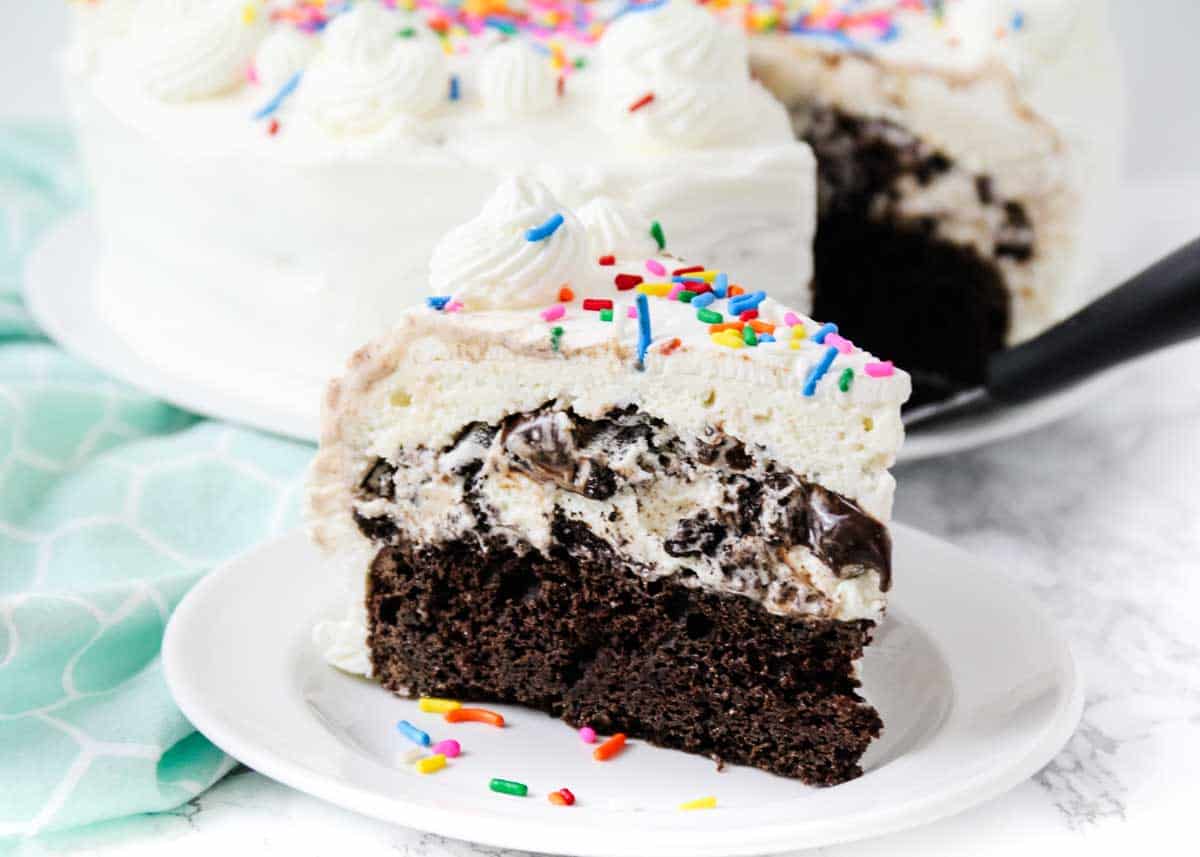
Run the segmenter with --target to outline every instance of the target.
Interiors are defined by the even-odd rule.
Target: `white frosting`
[[[242,83],[258,43],[267,29],[266,12],[256,0],[144,0],[132,18],[129,49],[141,81],[148,93],[165,101],[173,102],[212,97],[233,90]]]
[[[549,60],[535,51],[532,47],[522,40],[509,40],[489,49],[481,64],[479,84],[484,105],[489,115],[502,119],[524,116],[542,112],[551,107],[557,99],[557,78],[551,69]]]
[[[588,239],[580,222],[539,183],[522,177],[506,179],[476,218],[450,232],[435,249],[431,261],[430,286],[435,295],[451,296],[471,309],[538,307],[555,301],[562,286],[580,281],[588,257]],[[541,240],[528,240],[527,232],[557,216],[563,221],[550,236]]]
[[[334,133],[365,133],[377,130],[401,115],[421,116],[446,103],[449,85],[449,72],[444,52],[431,33],[416,28],[410,38],[397,38],[397,22],[391,14],[371,3],[360,3],[331,22],[326,29],[321,50],[306,73],[300,92],[301,104],[317,123]]]
[[[653,12],[633,12],[620,17],[610,28],[601,43],[598,60],[602,67],[605,97],[601,112],[617,138],[632,145],[668,149],[724,145],[739,141],[750,127],[768,137],[787,133],[788,127],[773,101],[749,77],[745,39],[739,34],[730,35],[713,16],[695,6],[688,0],[672,0]],[[649,94],[654,99],[637,109],[629,109]]]
[[[275,28],[260,44],[254,58],[253,69],[256,80],[269,90],[277,90],[290,80],[294,75],[304,70],[319,48],[319,38],[293,28]]]
[[[631,258],[651,257],[658,252],[657,243],[651,235],[651,218],[635,211],[629,206],[609,197],[596,197],[577,210],[577,216],[588,234],[591,261],[607,255]]]

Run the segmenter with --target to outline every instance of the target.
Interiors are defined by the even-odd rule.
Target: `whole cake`
[[[574,207],[602,195],[656,216],[674,253],[700,253],[800,301],[809,287],[816,171],[809,148],[793,139],[786,111],[749,74],[746,39],[685,0],[633,8],[611,3],[396,0],[275,0],[98,0],[76,4],[77,32],[66,65],[105,251],[96,286],[101,313],[136,350],[177,374],[247,389],[264,401],[312,403],[348,354],[422,296],[431,248],[448,229],[472,216],[509,171],[535,175]]]
[[[664,255],[632,252],[641,229],[610,226],[628,221],[612,203],[597,203],[588,226],[537,183],[515,179],[505,182],[476,219],[450,232],[432,256],[433,296],[402,315],[392,331],[355,354],[345,375],[330,386],[310,491],[312,532],[352,590],[350,618],[320,625],[314,634],[327,659],[343,669],[372,675],[397,694],[494,700],[536,707],[567,721],[826,785],[860,775],[859,757],[881,728],[880,716],[859,696],[856,665],[884,608],[891,577],[889,521],[894,484],[889,470],[903,436],[900,407],[911,391],[908,376],[855,347],[836,330],[793,311],[732,273]]]
[[[1089,282],[1119,166],[1122,91],[1104,3],[1058,0],[711,0],[713,10],[751,33],[752,66],[762,81],[788,106],[798,135],[813,147],[819,166],[819,221],[815,244],[814,315],[837,318],[848,334],[890,354],[914,375],[918,397],[933,398],[980,381],[988,354],[1037,333],[1101,284]]]

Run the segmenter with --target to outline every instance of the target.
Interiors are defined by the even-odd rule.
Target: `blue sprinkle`
[[[758,336],[758,341],[760,344],[770,342],[775,342],[776,338],[772,335],[764,333]]]
[[[560,213],[556,213],[542,224],[526,231],[526,240],[532,242],[541,241],[546,239],[553,235],[556,230],[564,223],[564,216]]]
[[[429,296],[426,300],[428,306],[433,309],[437,310],[441,310],[451,301],[451,296]]]
[[[258,111],[253,115],[253,119],[260,120],[269,117],[277,111],[288,96],[292,94],[298,86],[302,76],[302,72],[297,72],[289,78],[269,101]]]
[[[730,313],[736,315],[746,310],[756,308],[766,298],[766,293],[762,291],[757,291],[749,294],[740,295],[730,299],[728,308]]]
[[[639,335],[637,348],[638,352],[637,360],[639,369],[643,367],[645,354],[651,343],[651,326],[648,300],[645,294],[639,293],[636,298]]]
[[[672,281],[676,283],[685,283],[704,284],[706,281],[702,278],[684,275],[677,275],[672,277]]]
[[[449,99],[452,101],[457,101],[460,97],[460,85],[458,75],[451,75],[449,83]]]
[[[1013,14],[1011,24],[1011,28],[1016,31],[1022,30],[1025,21],[1023,12],[1018,11]]]
[[[402,720],[397,723],[397,729],[407,738],[413,742],[421,746],[430,746],[431,740],[429,735],[406,720]]]
[[[728,281],[728,276],[723,272],[716,274],[713,285],[713,293],[717,298],[722,299],[726,297]]]
[[[650,0],[650,2],[629,2],[619,11],[615,17],[618,18],[628,14],[649,11],[662,7],[669,1],[667,0]]]
[[[825,323],[812,335],[811,339],[818,344],[823,344],[827,335],[831,333],[837,333],[838,329],[837,325],[833,323]]]
[[[717,299],[715,295],[711,292],[705,292],[694,297],[691,302],[692,305],[697,308],[703,308],[707,307]]]
[[[810,397],[815,394],[817,384],[828,371],[830,367],[839,353],[836,347],[831,346],[826,351],[819,363],[811,370],[806,380],[803,390],[803,396]]]

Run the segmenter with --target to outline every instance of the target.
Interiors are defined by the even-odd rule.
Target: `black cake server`
[[[983,384],[934,403],[919,406],[903,413],[905,428],[926,428],[1019,405],[1081,382],[1119,364],[1200,335],[1200,238],[1193,240],[1031,340],[990,356]]]

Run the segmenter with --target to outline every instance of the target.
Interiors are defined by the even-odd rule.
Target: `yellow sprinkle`
[[[806,332],[803,325],[794,325],[791,329],[791,336],[793,340],[801,340],[806,338]]]
[[[730,330],[725,330],[711,335],[711,339],[713,343],[732,348],[742,348],[745,344],[742,338]]]
[[[415,763],[415,768],[418,773],[423,774],[430,774],[442,769],[446,766],[446,757],[442,754],[436,754],[420,760]]]
[[[709,809],[714,809],[717,805],[717,799],[714,795],[705,797],[685,802],[679,805],[679,809],[685,811]]]
[[[459,701],[440,698],[421,697],[419,700],[419,707],[421,711],[432,713],[444,713],[460,709],[462,705]]]
[[[252,3],[248,3],[243,7],[242,14],[242,20],[247,25],[252,24],[257,20],[258,14],[257,7]]]
[[[683,276],[698,278],[710,283],[713,281],[719,272],[714,270],[706,270],[698,272],[690,273]]]
[[[790,348],[793,350],[800,350],[803,346],[805,340],[801,339],[793,339],[790,343]]]
[[[666,296],[670,291],[674,284],[672,283],[641,283],[636,288],[637,292],[651,296],[662,297]]]

